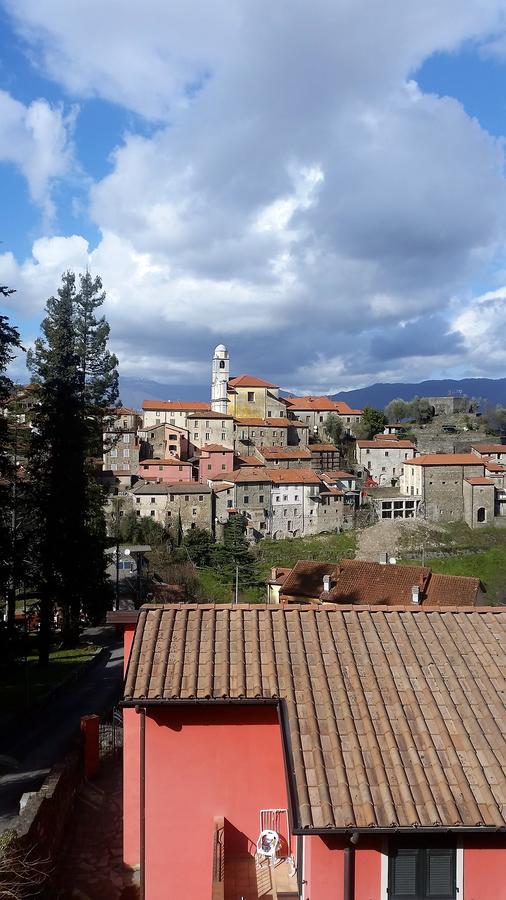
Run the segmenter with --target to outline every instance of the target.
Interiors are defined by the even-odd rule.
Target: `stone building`
[[[427,397],[421,398],[427,401],[433,408],[435,415],[451,415],[456,414],[469,413],[473,411],[473,401],[468,397],[460,395],[454,396],[432,397]]]
[[[235,423],[232,415],[206,410],[196,410],[187,414],[186,425],[190,442],[194,449],[199,449],[210,444],[219,444],[233,450],[235,434]]]
[[[137,473],[141,479],[155,481],[159,483],[190,482],[193,480],[193,472],[192,463],[188,461],[184,461],[176,458],[169,457],[164,459],[145,459],[140,461]]]
[[[103,468],[104,472],[111,472],[114,478],[123,478],[128,485],[132,476],[137,474],[139,463],[140,442],[135,429],[126,429],[105,431],[103,437],[104,441]]]
[[[308,447],[311,454],[311,466],[318,472],[338,469],[340,464],[340,453],[338,448],[332,443],[323,443],[310,443]]]
[[[287,401],[279,396],[279,387],[255,376],[247,375],[241,375],[228,380],[227,400],[228,398],[227,412],[238,418],[261,418],[261,419],[286,417]]]
[[[245,467],[238,470],[227,473],[210,480],[209,484],[214,487],[216,495],[216,519],[221,525],[225,524],[230,514],[236,512],[246,516],[249,524],[250,537],[254,539],[267,535],[270,531],[269,525],[270,521],[271,489],[271,479],[265,467]]]
[[[502,464],[506,463],[506,445],[498,443],[493,443],[477,442],[472,444],[471,445],[471,451],[482,458]]]
[[[163,423],[147,429],[139,429],[139,435],[141,442],[141,459],[157,458],[162,459],[174,457],[184,460],[188,459],[190,452],[187,429],[176,426]]]
[[[143,428],[148,429],[156,425],[163,424],[176,425],[182,428],[187,428],[187,417],[193,412],[210,410],[210,403],[202,401],[171,401],[145,400],[142,405],[143,417]]]
[[[498,524],[495,522],[496,508],[496,486],[494,480],[486,477],[478,476],[464,478],[463,484],[463,493],[464,519],[471,528],[483,527],[492,524]]]
[[[464,519],[464,504],[463,487],[465,478],[485,477],[485,462],[475,454],[431,454],[412,459],[404,464],[404,472],[400,479],[401,494],[410,497],[420,498],[423,502],[423,510],[425,517],[432,521],[458,521]]]
[[[308,424],[310,436],[325,439],[326,435],[325,425],[328,415],[332,413],[340,418],[349,433],[352,429],[354,424],[360,422],[362,415],[362,410],[351,409],[345,402],[337,401],[324,397],[306,396],[302,397],[287,397],[289,414]]]
[[[357,440],[356,445],[357,461],[360,467],[364,468],[372,479],[379,485],[397,483],[402,475],[405,462],[414,458],[417,452],[416,447],[411,441],[379,435],[373,440]]]
[[[312,459],[312,455],[309,448],[303,447],[263,447],[256,448],[255,452],[261,463],[269,467],[292,468],[308,467],[311,463]]]
[[[150,483],[140,482],[132,490],[133,509],[138,517],[148,516],[165,527],[176,526],[180,515],[183,533],[193,527],[197,527],[213,531],[213,501],[212,492],[209,486],[195,483],[181,484]]]

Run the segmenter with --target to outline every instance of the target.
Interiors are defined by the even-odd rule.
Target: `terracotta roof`
[[[412,449],[416,451],[416,446],[411,441],[388,437],[371,440],[357,440],[357,446],[363,449],[367,448],[382,449]]]
[[[255,467],[246,466],[229,472],[222,472],[214,477],[220,482],[239,483],[268,483],[272,480],[267,474],[266,468],[259,465]],[[212,476],[207,481],[213,481]]]
[[[272,418],[264,419],[262,418],[236,417],[235,421],[239,424],[254,427],[262,426],[275,427],[285,427],[304,424],[305,423],[297,423],[293,420],[285,418]]]
[[[233,377],[229,380],[228,384],[234,387],[252,387],[275,388],[279,386],[254,376],[244,374],[242,375]]]
[[[308,449],[312,452],[339,452],[337,447],[331,443],[310,443]]]
[[[342,559],[339,563],[327,564],[305,560],[296,563],[282,590],[282,596],[309,597],[323,602],[340,603],[415,607],[412,600],[412,586],[419,586],[419,603],[425,608],[442,605],[466,606],[475,604],[480,587],[479,579],[471,577],[436,575],[427,567],[418,566],[384,565],[377,562],[349,559]],[[323,592],[323,575],[331,575],[329,592]],[[436,579],[432,587],[432,579]]]
[[[185,605],[144,607],[140,610],[125,681],[124,697],[127,703],[191,700],[209,705],[227,699],[280,704],[284,753],[290,761],[289,796],[295,831],[360,829],[367,832],[396,828],[456,829],[506,829],[506,741],[505,676],[506,613],[498,608],[434,611],[369,608]]]
[[[345,471],[339,470],[329,470],[331,471],[326,471],[321,474],[321,478],[329,481],[334,480],[356,480],[357,476],[351,473]]]
[[[504,444],[490,443],[481,442],[477,443],[472,443],[471,447],[477,450],[478,452],[487,454],[496,453],[502,453],[506,454],[506,445]]]
[[[466,482],[474,486],[486,486],[490,485],[495,487],[496,482],[493,479],[485,477],[471,477],[465,479]]]
[[[283,587],[282,595],[310,598],[319,597],[323,590],[323,576],[327,575],[335,578],[336,568],[336,563],[325,563],[306,560],[301,560],[297,562],[284,582]]]
[[[135,495],[139,494],[143,495],[158,494],[173,494],[177,493],[186,494],[211,494],[211,488],[207,485],[194,482],[159,483],[151,482],[147,479],[143,479],[143,481],[136,484],[132,491]]]
[[[409,465],[431,466],[446,465],[463,465],[461,466],[473,465],[484,466],[484,461],[479,457],[471,453],[465,454],[448,454],[443,453],[439,454],[429,454],[405,461]]]
[[[223,453],[225,452],[229,453],[233,453],[232,449],[219,444],[205,444],[201,449],[201,451],[212,452],[219,452]]]
[[[189,414],[187,418],[190,419],[214,419],[233,420],[234,417],[230,414],[223,413],[214,411],[207,408],[205,408],[200,412],[196,411]]]
[[[109,407],[107,410],[107,414],[112,415],[119,415],[117,416],[126,415],[131,415],[138,416],[139,414],[137,410],[130,408],[119,406],[121,407]]]
[[[260,454],[266,459],[273,459],[277,458],[284,459],[311,459],[311,452],[306,448],[286,447],[288,448],[274,447],[263,447],[259,449]]]
[[[305,411],[317,410],[326,411],[333,411],[343,415],[362,415],[362,410],[351,409],[346,402],[340,401],[336,401],[328,397],[322,396],[305,396],[301,397],[287,397],[290,408]]]
[[[251,466],[255,467],[259,467],[264,466],[262,462],[257,456],[253,455],[237,455],[237,453],[234,457],[234,463],[236,463],[241,467]]]
[[[161,411],[182,411],[210,409],[210,405],[208,402],[198,401],[171,401],[149,400],[144,400],[142,406],[142,410]]]
[[[313,484],[319,485],[321,482],[319,477],[314,470],[300,467],[301,468],[265,468],[270,480],[275,484],[304,484],[308,485]]]
[[[186,461],[181,460],[177,458],[172,457],[165,459],[160,459],[152,458],[141,460],[139,461],[139,465],[146,466],[157,466],[161,465],[166,466],[187,466],[192,464]]]
[[[502,473],[506,473],[506,467],[503,465],[487,458],[482,458],[485,465],[486,470],[491,472]]]
[[[231,489],[231,485],[220,482],[216,482],[218,483],[213,483],[212,488],[212,489],[215,493],[219,493]]]

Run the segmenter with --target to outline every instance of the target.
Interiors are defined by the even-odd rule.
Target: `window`
[[[229,499],[228,501],[227,499],[227,508],[231,509],[233,506],[233,501]]]
[[[137,517],[140,517],[141,516],[141,512],[142,511],[138,510],[136,512]]]
[[[124,449],[123,452],[123,456],[124,458],[128,458],[130,454],[130,453],[129,449]]]
[[[156,500],[156,498],[155,497],[151,497],[150,500],[151,504],[155,504]]]
[[[221,470],[224,471],[226,470],[226,464],[222,464],[221,466]]]
[[[225,362],[224,360],[220,360],[219,364],[219,368],[221,369],[225,368]]]
[[[198,498],[199,502],[202,502],[203,500],[203,495],[199,495]]]
[[[323,416],[320,416],[319,419],[320,423],[324,422],[323,421]]]
[[[175,497],[173,493],[171,493],[170,496],[170,501],[173,502],[174,502]]]
[[[139,504],[140,504],[140,497],[136,497],[136,503]]]
[[[254,402],[255,400],[255,393],[252,391],[248,391],[247,396],[248,402]]]
[[[185,495],[184,500],[185,498],[185,502],[189,502],[189,495]]]
[[[456,900],[456,850],[452,847],[424,848],[408,846],[392,848],[389,855],[388,900],[449,900]]]
[[[177,452],[177,445],[169,445],[168,450],[169,448],[169,452]]]
[[[249,504],[249,496],[245,495],[247,496],[244,496],[243,501],[245,505]]]
[[[389,452],[387,451],[385,451],[385,457],[388,457],[389,456]]]
[[[163,472],[163,467],[161,464],[159,467],[158,465],[158,470],[162,472]],[[145,468],[147,468],[146,466]]]
[[[477,511],[477,521],[481,523],[486,521],[486,510],[484,507],[480,507]]]
[[[179,465],[181,466],[178,466],[178,469],[181,473],[183,470],[183,466]]]
[[[366,449],[366,454],[369,455],[370,453],[370,449]]]
[[[272,411],[270,410],[268,410],[267,415],[268,418],[271,418],[272,416]]]
[[[194,432],[194,439],[198,439],[198,432]]]
[[[221,425],[222,429],[225,429],[226,427],[226,421],[222,421]]]
[[[118,456],[118,452],[117,449],[111,449],[110,454],[113,458]]]
[[[150,513],[151,517],[154,517],[156,512],[155,510],[151,510]]]
[[[286,502],[288,501],[288,495],[283,495],[283,501]]]
[[[208,428],[209,428],[209,420],[206,420],[205,423],[205,427]]]
[[[298,502],[299,498],[299,496],[297,493],[294,497],[294,501],[297,502]]]
[[[207,470],[211,470],[212,469],[212,465],[210,464],[207,465]]]
[[[197,508],[193,507],[195,508],[192,508],[192,515],[195,516],[197,515]]]
[[[261,505],[264,501],[264,495],[259,495],[259,502]]]
[[[205,439],[207,442],[210,438],[210,432],[206,432],[205,435]]]
[[[222,432],[221,436],[221,440],[224,441],[226,438],[226,433]]]

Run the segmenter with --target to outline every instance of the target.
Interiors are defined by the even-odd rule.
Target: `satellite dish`
[[[125,556],[130,556],[131,554],[131,550],[128,548],[127,548],[123,551]]]
[[[390,557],[389,560],[389,564],[395,565],[396,563],[397,565],[397,561],[396,557]]]
[[[269,829],[261,831],[256,845],[258,854],[267,858],[275,857],[277,848],[279,844],[279,836],[276,831]]]

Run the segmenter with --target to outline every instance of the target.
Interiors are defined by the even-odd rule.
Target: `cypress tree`
[[[14,350],[20,346],[19,331],[10,325],[7,317],[0,314],[0,593],[8,597],[8,620],[11,626],[14,622],[15,604],[14,562],[14,548],[15,538],[12,521],[14,497],[12,488],[15,476],[9,430],[9,419],[2,414],[12,396],[13,384],[6,374],[7,367],[14,357]],[[0,285],[0,295],[6,297],[15,292],[13,289]]]
[[[97,295],[100,282],[87,274],[81,278],[81,292],[77,293],[74,273],[68,272],[62,276],[62,284],[56,296],[48,300],[40,337],[29,355],[28,364],[38,388],[38,405],[33,423],[35,427],[30,450],[30,475],[32,480],[40,534],[38,579],[41,596],[41,624],[39,661],[43,664],[48,660],[52,603],[57,603],[63,611],[64,641],[70,645],[78,638],[80,614],[84,607],[97,620],[106,602],[105,549],[107,542],[102,492],[94,477],[92,457],[102,450],[99,443],[105,406],[117,398],[117,360],[107,350],[108,326],[104,319],[96,320],[95,309],[103,302],[104,294]]]

